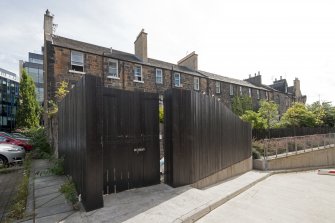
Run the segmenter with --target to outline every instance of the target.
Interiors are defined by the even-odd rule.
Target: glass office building
[[[29,76],[32,77],[36,87],[36,94],[37,100],[42,106],[44,98],[44,93],[43,82],[44,84],[43,77],[43,55],[29,52],[29,61],[23,63],[23,68],[25,68]]]
[[[0,68],[0,127],[1,131],[11,131],[15,129],[16,121],[16,115],[18,102],[19,92],[19,76],[11,72],[4,69]]]

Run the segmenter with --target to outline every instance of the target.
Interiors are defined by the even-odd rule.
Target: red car
[[[26,141],[15,139],[4,134],[1,134],[0,132],[0,141],[1,145],[3,143],[12,144],[23,147],[25,150],[26,151],[31,151],[32,149],[32,145],[29,144],[28,141]]]

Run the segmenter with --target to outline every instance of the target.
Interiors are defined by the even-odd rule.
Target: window
[[[194,90],[199,90],[199,78],[198,77],[194,77]]]
[[[134,72],[134,81],[137,82],[143,82],[142,71],[142,67],[139,65],[135,65]]]
[[[240,88],[240,95],[242,95],[242,86],[240,86],[239,90]]]
[[[118,73],[118,61],[116,60],[109,60],[108,63],[108,73],[107,78],[119,78]]]
[[[80,52],[76,51],[71,51],[71,70],[81,72],[85,71],[84,70],[84,54]]]
[[[269,96],[267,91],[265,92],[266,94],[266,99],[269,100]]]
[[[162,69],[156,69],[156,83],[159,84],[163,84],[163,74]]]
[[[234,95],[233,86],[234,85],[230,84],[230,94],[231,96]]]
[[[174,86],[177,87],[181,87],[181,82],[180,73],[174,73]]]
[[[222,93],[221,92],[220,82],[217,81],[215,84],[216,92],[218,94]]]
[[[251,97],[251,88],[249,88],[249,97]]]
[[[257,90],[257,99],[260,99],[260,92],[261,91]]]

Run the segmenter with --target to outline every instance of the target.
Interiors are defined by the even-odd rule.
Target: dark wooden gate
[[[85,75],[76,85],[59,105],[59,117],[58,140],[60,157],[64,157],[66,174],[71,175],[76,185],[78,193],[82,195],[82,199],[85,209],[88,211],[103,207],[102,193],[112,193],[133,188],[151,185],[160,183],[159,156],[159,120],[158,113],[159,101],[158,94],[139,92],[133,92],[103,87],[99,77],[89,75]]]
[[[159,165],[159,130],[158,107],[158,95],[149,93],[139,92],[133,92],[109,88],[103,88],[103,160],[104,182],[104,194],[117,192],[133,188],[156,184],[160,182]]]

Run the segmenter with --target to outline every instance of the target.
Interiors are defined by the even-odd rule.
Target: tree
[[[35,85],[31,77],[28,76],[25,69],[24,69],[22,73],[22,76],[20,82],[19,96],[19,100],[17,114],[16,118],[17,122],[17,127],[24,128],[30,128],[28,129],[40,127],[39,126],[39,121],[41,110],[36,98]]]
[[[284,114],[281,119],[281,125],[284,127],[314,127],[316,124],[316,118],[315,114],[312,113],[314,112],[309,111],[305,105],[301,103],[294,103]]]
[[[278,106],[275,102],[271,101],[261,100],[260,103],[260,107],[258,111],[259,115],[266,120],[267,126],[267,128],[274,128],[278,127],[279,120],[278,110]]]
[[[325,110],[322,104],[318,101],[311,104],[312,105],[307,106],[308,110],[314,114],[315,115],[316,123],[314,123],[318,126],[322,126],[324,124],[324,120],[326,113],[325,115]]]
[[[252,110],[252,101],[251,97],[245,96],[236,96],[233,98],[232,105],[232,110],[236,115],[240,116],[244,114],[247,110]]]
[[[263,129],[267,128],[267,120],[260,115],[260,113],[249,110],[247,110],[241,117],[242,120],[248,122],[252,125],[252,128],[259,129]]]
[[[331,102],[324,102],[323,101],[322,106],[325,112],[325,115],[323,119],[324,125],[331,127],[335,127],[335,107],[333,106],[332,106]]]
[[[56,102],[53,100],[49,100],[48,103],[48,114],[50,118],[58,112],[58,110],[57,102],[60,102],[68,93],[69,92],[68,87],[68,82],[64,81],[62,81],[57,89],[55,94]]]

